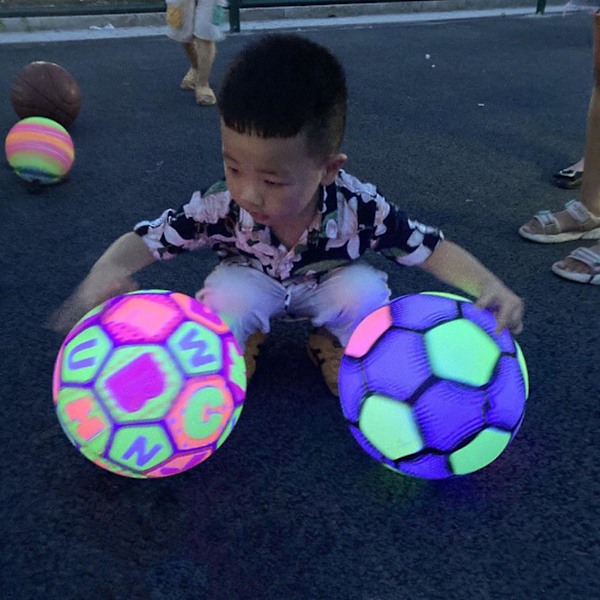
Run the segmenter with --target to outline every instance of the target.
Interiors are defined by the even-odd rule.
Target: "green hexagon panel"
[[[168,342],[169,347],[180,363],[184,371],[191,375],[214,373],[220,370],[223,364],[222,345],[220,336],[207,328],[192,321],[186,321],[169,337]]]
[[[390,398],[383,395],[375,394],[366,398],[360,412],[359,423],[360,430],[370,443],[382,454],[391,460],[395,460],[415,453],[423,448],[424,443],[412,414],[412,409],[410,405]]]
[[[154,420],[164,417],[182,387],[182,375],[163,347],[151,345],[135,345],[118,348],[113,353],[96,382],[96,390],[106,404],[115,420],[120,423],[144,420]]]
[[[92,326],[82,331],[67,344],[63,352],[61,370],[61,378],[63,382],[82,384],[91,382],[97,373],[112,348],[112,342],[99,326]]]
[[[525,358],[521,348],[515,339],[514,341],[517,352],[517,357],[519,365],[523,378],[525,389],[525,398],[527,399],[529,396],[529,378],[527,366]]]
[[[99,404],[90,390],[75,388],[62,388],[58,396],[56,409],[59,421],[68,438],[77,447],[85,448],[96,457],[101,455],[109,438],[112,427],[112,423]]]
[[[469,444],[449,455],[449,461],[452,471],[457,475],[462,475],[476,471],[486,466],[498,458],[508,445],[511,439],[511,433],[494,428],[487,428],[479,433]]]
[[[424,340],[432,372],[439,378],[462,383],[476,387],[482,386],[489,382],[500,355],[500,350],[494,340],[481,328],[467,319],[456,319],[437,326],[424,334]]]
[[[422,295],[429,295],[441,297],[459,301],[464,302],[472,302],[468,298],[452,293],[445,292],[431,291],[427,291],[425,292],[421,292]]]
[[[121,465],[136,472],[145,471],[155,467],[165,461],[172,456],[174,450],[166,432],[161,425],[155,425],[125,426],[118,429],[111,444],[108,454],[111,459]]]
[[[231,341],[226,341],[226,350],[229,354],[231,361],[228,374],[227,375],[228,379],[237,385],[241,389],[245,391],[247,387],[247,378],[246,374],[247,370],[246,363],[243,354],[240,353],[236,344]]]
[[[222,444],[226,441],[238,421],[244,406],[239,406],[234,412],[225,429],[218,440],[216,444],[216,449],[220,448]]]

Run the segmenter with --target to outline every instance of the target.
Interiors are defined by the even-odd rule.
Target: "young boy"
[[[308,342],[309,356],[320,366],[329,389],[337,396],[337,373],[342,352],[358,322],[390,299],[386,274],[356,260],[370,248],[400,265],[417,266],[479,299],[476,305],[494,310],[500,331],[507,326],[514,334],[522,330],[523,301],[464,249],[444,239],[441,231],[409,218],[379,194],[373,185],[362,183],[341,169],[348,157],[340,152],[345,123],[347,93],[344,73],[338,61],[323,47],[301,37],[290,35],[271,35],[254,42],[235,59],[223,82],[218,101],[221,118],[222,146],[226,180],[201,193],[196,191],[189,202],[177,210],[168,209],[155,221],[143,221],[111,245],[59,313],[54,326],[64,333],[88,310],[113,295],[137,288],[130,276],[156,260],[171,258],[182,252],[210,245],[218,254],[221,262],[207,278],[196,297],[225,318],[245,352],[249,378],[253,375],[258,348],[273,318],[310,318],[314,327]]]

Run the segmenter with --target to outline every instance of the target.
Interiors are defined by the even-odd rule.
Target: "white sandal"
[[[180,84],[180,88],[184,90],[194,90],[196,86],[197,72],[194,68],[190,68],[182,80]]]
[[[216,98],[214,93],[212,89],[208,86],[196,86],[195,93],[196,103],[205,106],[211,106],[216,104]]]
[[[558,262],[552,265],[552,271],[559,276],[569,280],[581,283],[593,285],[600,285],[600,254],[590,248],[578,247],[567,256],[587,265],[590,269],[591,273],[574,272],[558,266]]]
[[[534,217],[542,226],[542,233],[534,233],[526,229],[526,224],[519,229],[519,234],[523,237],[534,242],[545,243],[556,243],[576,240],[581,239],[600,239],[600,217],[596,217],[580,202],[576,200],[570,200],[565,205],[565,209],[576,222],[577,224],[575,229],[570,231],[562,231],[559,223],[554,213],[548,210],[538,212]]]

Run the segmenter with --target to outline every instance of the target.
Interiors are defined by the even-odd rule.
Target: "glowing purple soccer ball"
[[[342,410],[351,432],[363,450],[389,468],[404,474],[430,479],[438,479],[471,473],[489,464],[499,456],[513,439],[523,420],[528,390],[528,376],[524,356],[518,344],[507,330],[495,335],[496,321],[490,312],[475,307],[469,300],[451,294],[423,293],[399,297],[365,318],[354,332],[345,350],[340,369],[339,385]]]

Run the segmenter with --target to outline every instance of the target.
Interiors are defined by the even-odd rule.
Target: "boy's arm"
[[[141,237],[133,232],[128,232],[113,242],[93,266],[86,280],[91,279],[100,281],[103,278],[108,278],[129,277],[137,272],[153,263],[156,260]]]
[[[522,321],[524,309],[524,302],[515,294],[497,277],[484,266],[472,255],[461,247],[444,239],[437,246],[429,258],[419,265],[424,270],[441,280],[454,286],[477,298],[476,306],[486,308],[495,314],[498,326],[497,334],[506,327],[514,334],[520,333],[524,327]]]
[[[63,304],[50,319],[50,326],[59,333],[66,334],[82,316],[99,304],[116,295],[135,290],[138,286],[131,276],[152,263],[156,260],[142,239],[135,232],[129,232],[117,239],[103,254],[94,265],[87,276],[71,296]]]

